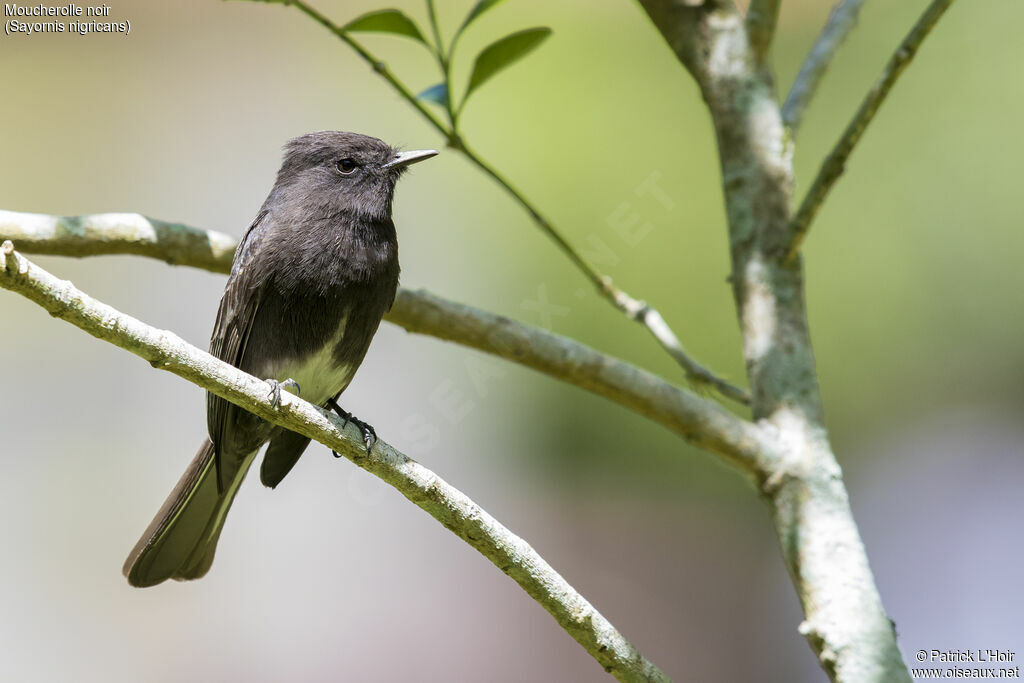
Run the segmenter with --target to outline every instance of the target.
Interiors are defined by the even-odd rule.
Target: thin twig
[[[714,402],[695,395],[651,373],[568,338],[426,292],[401,289],[386,320],[413,333],[428,335],[467,346],[527,367],[610,400],[665,427],[699,447],[715,453],[750,476],[757,473],[760,433],[755,424],[734,415]],[[107,254],[136,254],[178,265],[188,265],[220,273],[229,273],[236,242],[226,235],[181,224],[160,221],[135,214],[103,214],[75,217],[60,217],[0,210],[0,240],[12,239],[22,252],[78,257]]]
[[[379,59],[366,48],[347,33],[343,29],[313,7],[301,0],[247,0],[251,2],[263,2],[269,4],[279,4],[295,7],[331,32],[350,47],[399,93],[398,94],[412,106],[436,129],[447,139],[451,137],[451,132],[439,118],[399,79],[393,74],[385,62]]]
[[[453,94],[450,81],[451,61],[451,52],[446,52],[441,33],[434,0],[426,0],[429,19],[435,43],[434,52],[439,68],[442,73],[445,90],[443,105],[448,118],[449,126],[449,131],[456,130],[456,120],[453,105]],[[455,44],[454,36],[449,50],[454,50]],[[447,137],[451,137],[451,132]]]
[[[869,92],[841,137],[827,157],[788,228],[790,242],[782,263],[791,263],[799,252],[802,243],[815,217],[831,188],[845,170],[845,165],[853,149],[860,139],[898,78],[910,63],[922,43],[954,0],[933,0],[890,59],[878,80]]]
[[[388,68],[384,63],[344,30],[303,0],[249,0],[294,6],[323,26],[351,47],[407,101],[423,115],[445,138],[449,147],[458,151],[495,181],[524,208],[534,222],[591,282],[602,296],[632,320],[644,326],[655,339],[684,370],[687,381],[696,389],[712,389],[725,397],[745,405],[750,403],[749,393],[723,379],[691,358],[680,341],[657,310],[614,285],[612,279],[599,271],[583,257],[539,210],[503,176],[469,147],[456,129],[445,126]],[[450,53],[442,66],[448,86],[447,111],[454,124],[455,114],[452,108],[453,94],[450,87]]]
[[[718,391],[721,395],[744,405],[750,405],[750,396],[746,391],[721,378],[689,356],[680,340],[657,310],[646,302],[635,298],[614,284],[610,277],[601,273],[570,245],[543,215],[505,178],[460,139],[456,139],[455,146],[471,161],[493,179],[526,210],[533,220],[556,244],[563,252],[591,282],[602,296],[630,319],[641,324],[683,369],[689,382],[696,388],[706,387]]]
[[[667,677],[650,662],[524,540],[512,533],[473,501],[430,470],[379,440],[368,455],[356,428],[343,426],[340,419],[285,391],[275,408],[265,382],[241,371],[192,346],[170,332],[153,328],[92,298],[66,281],[60,280],[16,252],[8,240],[0,248],[0,285],[32,300],[53,315],[148,361],[153,367],[173,373],[273,423],[317,440],[400,491],[405,497],[439,521],[511,577],[608,671],[621,681],[668,681]]]
[[[439,23],[437,17],[436,9],[434,0],[426,0],[427,9],[432,32],[435,42],[436,54],[441,62],[442,68],[444,65],[444,59],[445,51],[443,41],[441,35]]]
[[[776,30],[777,23],[781,0],[751,0],[747,11],[745,23],[749,41],[756,59],[763,60],[767,54]]]
[[[822,31],[805,59],[784,103],[782,110],[783,123],[790,129],[790,137],[794,139],[804,114],[833,58],[844,40],[856,25],[864,0],[841,0],[834,7]]]

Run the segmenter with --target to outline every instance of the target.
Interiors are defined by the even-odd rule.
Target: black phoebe
[[[399,275],[396,232],[391,216],[394,185],[407,166],[438,154],[432,150],[400,152],[376,138],[351,133],[327,131],[300,136],[287,143],[274,187],[239,244],[220,304],[210,344],[210,353],[255,376],[266,378],[277,401],[282,386],[289,386],[310,403],[332,407],[361,427],[368,450],[375,438],[372,428],[343,412],[335,402],[360,365],[383,316],[395,299]],[[309,438],[274,426],[208,392],[207,417],[209,436],[125,562],[123,571],[130,584],[144,588],[169,579],[186,580],[199,578],[209,570],[228,509],[261,445],[270,442],[261,467],[261,481],[274,488],[292,468],[309,443]]]

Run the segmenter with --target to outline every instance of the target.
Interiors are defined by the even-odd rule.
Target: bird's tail
[[[188,468],[125,561],[123,572],[132,586],[143,587],[155,585],[168,579],[187,580],[199,578],[206,574],[212,564],[218,540],[228,511],[240,485],[254,458],[255,452],[245,459],[227,488],[222,492],[218,491],[214,446],[210,440],[206,439]]]

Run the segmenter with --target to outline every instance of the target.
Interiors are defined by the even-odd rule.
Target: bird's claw
[[[377,436],[373,427],[369,424],[353,417],[351,420],[356,426],[360,428],[367,454],[369,455],[373,446],[377,440]]]
[[[300,395],[300,389],[299,384],[294,380],[289,378],[284,381],[280,382],[275,379],[266,379],[265,381],[270,387],[269,397],[271,398],[272,407],[276,409],[280,406],[281,392],[282,388],[289,389],[293,389],[296,395]]]
[[[326,404],[343,419],[343,428],[350,422],[360,429],[367,455],[369,455],[373,446],[378,439],[374,428],[369,424],[352,415],[351,413],[341,408],[333,398]],[[337,458],[343,457],[336,452],[332,450],[332,454]]]

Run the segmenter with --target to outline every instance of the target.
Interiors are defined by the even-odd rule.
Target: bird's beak
[[[387,169],[404,167],[430,158],[437,155],[437,150],[415,150],[396,153],[392,160],[384,165],[383,168]]]

